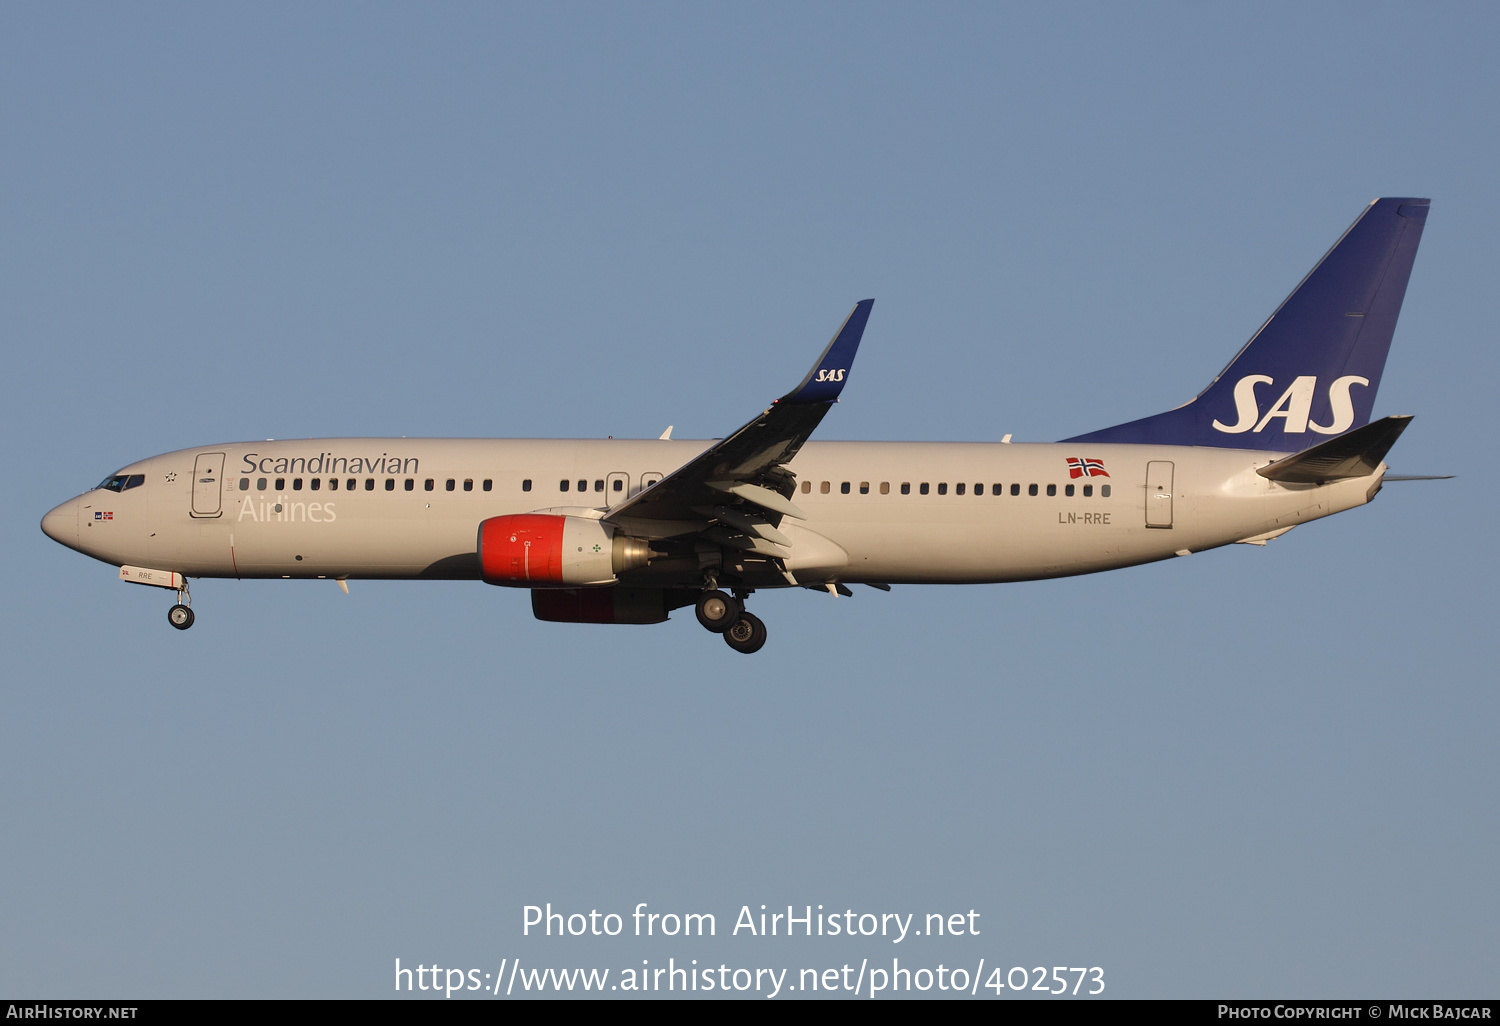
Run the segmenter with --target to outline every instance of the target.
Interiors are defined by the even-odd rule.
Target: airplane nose
[[[75,498],[64,503],[51,510],[42,518],[41,529],[47,536],[60,543],[71,548],[76,547],[78,539],[78,521],[79,501]]]

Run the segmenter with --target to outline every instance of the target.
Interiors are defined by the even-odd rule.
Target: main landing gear
[[[194,614],[191,608],[191,598],[184,578],[182,588],[178,589],[178,602],[170,607],[167,616],[170,625],[179,630],[186,630],[192,626],[195,620]]]
[[[700,624],[713,633],[721,634],[728,645],[736,651],[747,654],[756,652],[764,645],[767,637],[767,629],[759,618],[745,611],[743,605],[744,595],[733,596],[717,589],[713,580],[706,581],[708,589],[698,599],[695,611]]]

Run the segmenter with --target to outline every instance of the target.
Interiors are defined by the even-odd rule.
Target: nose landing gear
[[[181,579],[182,587],[178,589],[178,602],[168,609],[167,617],[171,626],[179,630],[185,630],[191,627],[195,621],[195,617],[191,607],[191,600],[185,577]]]

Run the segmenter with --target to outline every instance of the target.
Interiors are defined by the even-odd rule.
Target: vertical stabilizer
[[[1295,452],[1368,423],[1429,207],[1429,199],[1382,198],[1372,203],[1263,325],[1217,378],[1192,401],[1171,411],[1071,438],[1065,441],[1193,445]]]

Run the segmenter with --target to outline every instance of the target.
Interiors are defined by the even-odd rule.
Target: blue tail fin
[[[1193,400],[1171,411],[1071,438],[1064,441],[1190,445],[1295,452],[1368,423],[1429,207],[1428,199],[1381,198],[1371,204],[1212,383]]]

